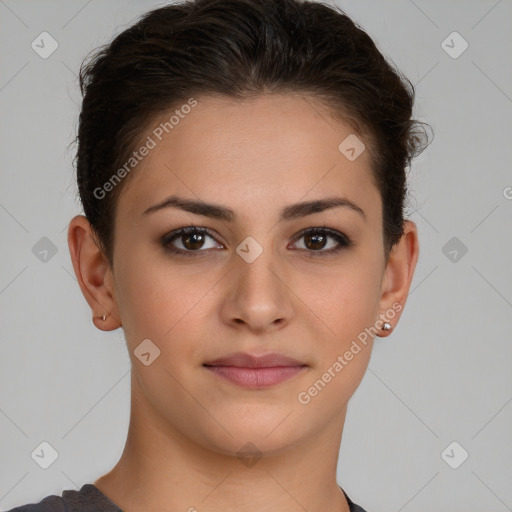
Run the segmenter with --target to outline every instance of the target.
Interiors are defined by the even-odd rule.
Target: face
[[[366,372],[374,336],[362,335],[385,312],[382,296],[385,270],[381,197],[371,178],[368,149],[355,159],[348,159],[337,147],[353,132],[350,127],[331,117],[326,109],[310,97],[289,94],[261,96],[243,101],[224,98],[198,97],[196,106],[159,140],[153,130],[171,115],[163,115],[147,130],[156,145],[134,170],[120,196],[116,214],[112,281],[115,313],[123,326],[132,362],[137,400],[163,428],[219,453],[234,454],[249,440],[262,452],[273,453],[317,435],[330,425],[341,423],[347,403]],[[295,359],[303,366],[290,370],[254,370],[226,372],[205,367],[205,363],[240,352],[261,356],[273,352]],[[212,204],[217,209],[183,208],[175,203],[161,206],[170,196]],[[344,200],[346,204],[320,204],[317,208],[294,206],[328,199]],[[144,347],[151,363],[145,366],[136,354]],[[245,379],[245,386],[226,377]],[[260,385],[255,387],[256,372],[260,371]],[[178,233],[182,228],[194,228],[191,233]],[[277,374],[289,377],[274,382]]]

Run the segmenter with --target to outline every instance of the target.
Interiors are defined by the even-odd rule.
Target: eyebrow
[[[219,205],[173,195],[146,209],[142,215],[146,215],[170,207],[178,208],[188,212],[230,222],[236,218],[235,212],[228,208]],[[302,202],[286,206],[280,210],[280,221],[287,221],[302,217],[336,207],[346,207],[360,214],[366,220],[367,218],[365,213],[358,205],[346,198],[335,196],[325,198]]]

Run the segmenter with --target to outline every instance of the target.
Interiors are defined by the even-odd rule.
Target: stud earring
[[[391,323],[390,325],[388,322],[385,322],[382,327],[382,330],[389,331],[392,329]]]

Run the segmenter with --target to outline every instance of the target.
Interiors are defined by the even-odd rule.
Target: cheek
[[[208,301],[208,291],[214,288],[219,276],[213,273],[203,272],[191,275],[179,267],[166,262],[164,258],[149,258],[133,253],[124,259],[119,268],[118,304],[127,341],[132,350],[143,340],[147,338],[151,340],[164,352],[186,351],[188,344],[179,342],[194,335],[194,330],[200,328],[200,319],[205,317],[204,308]]]
[[[165,330],[163,324],[167,325],[167,331],[172,325],[173,315],[178,314],[177,310],[179,306],[178,295],[179,284],[162,274],[162,269],[157,267],[154,261],[145,256],[143,252],[125,251],[126,256],[119,260],[116,278],[117,301],[127,340],[134,344],[146,338],[155,339],[160,338]]]
[[[322,290],[317,287],[304,285],[307,306],[317,314],[309,315],[310,321],[316,323],[317,328],[311,338],[312,350],[317,359],[314,371],[303,388],[300,403],[312,403],[303,409],[305,414],[324,415],[326,421],[333,409],[337,410],[350,399],[364,377],[370,359],[373,343],[373,332],[369,330],[378,317],[377,309],[378,303],[378,275],[371,269],[366,270],[359,265],[354,265],[349,273],[345,267],[340,273],[331,274]]]
[[[300,292],[300,297],[307,309],[316,314],[312,316],[326,332],[326,340],[332,340],[334,344],[342,342],[352,336],[357,335],[358,331],[373,323],[376,318],[378,302],[380,295],[380,277],[376,267],[354,256],[336,268],[325,269],[324,275],[301,273],[297,287]]]

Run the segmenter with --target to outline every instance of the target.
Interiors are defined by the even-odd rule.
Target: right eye
[[[210,238],[216,241],[215,239],[208,229],[195,226],[188,226],[171,232],[165,235],[162,239],[162,244],[166,250],[172,253],[189,256],[191,256],[195,253],[202,253],[206,252],[204,249],[205,239]],[[181,247],[177,247],[173,242],[176,240],[180,240]],[[205,248],[207,249],[216,248],[213,246]]]

